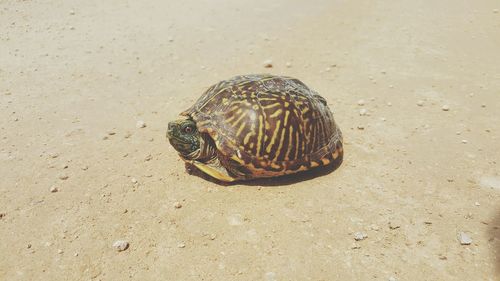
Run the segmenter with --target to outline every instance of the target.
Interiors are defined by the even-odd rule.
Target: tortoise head
[[[193,120],[189,119],[180,119],[168,123],[167,137],[170,143],[179,153],[183,157],[187,159],[194,159],[200,151],[200,143],[201,135],[197,129],[196,124]]]

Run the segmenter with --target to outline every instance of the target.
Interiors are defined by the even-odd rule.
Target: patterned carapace
[[[222,81],[210,87],[192,107],[181,114],[194,120],[199,131],[208,134],[213,140],[217,148],[222,165],[236,178],[243,179],[274,176],[292,173],[332,163],[334,160],[341,161],[343,153],[341,131],[337,126],[325,99],[295,78],[266,75],[245,75]]]

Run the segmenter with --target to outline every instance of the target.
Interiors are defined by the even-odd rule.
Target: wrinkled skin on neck
[[[170,143],[179,153],[182,157],[189,160],[193,160],[199,157],[201,150],[201,145],[202,140],[201,135],[197,130],[196,125],[194,121],[190,119],[180,119],[168,123],[167,137]]]

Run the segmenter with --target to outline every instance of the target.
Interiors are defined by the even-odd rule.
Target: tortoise
[[[343,140],[342,135],[324,98],[296,78],[263,74],[236,76],[209,87],[193,106],[181,113],[180,119],[168,123],[167,137],[170,143],[177,151],[187,167],[194,166],[203,172],[223,182],[280,176],[307,170],[317,167],[342,163],[343,154]]]

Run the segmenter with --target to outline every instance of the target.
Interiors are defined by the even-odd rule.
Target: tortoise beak
[[[173,134],[173,132],[177,129],[178,125],[173,122],[169,122],[166,135],[168,139],[172,138]]]

